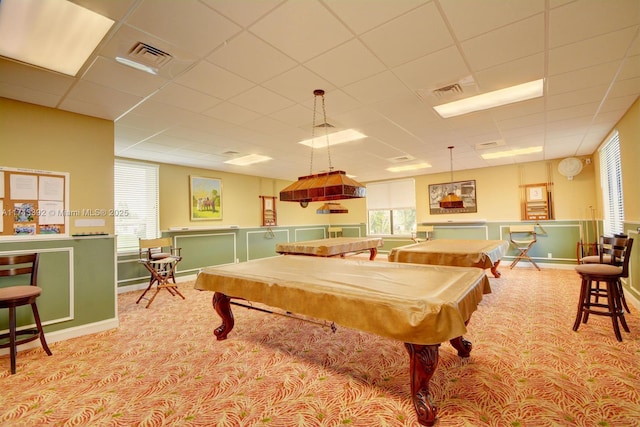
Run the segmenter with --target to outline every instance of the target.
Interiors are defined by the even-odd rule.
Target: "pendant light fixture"
[[[348,177],[344,171],[338,170],[334,171],[331,162],[330,148],[324,96],[325,92],[321,88],[313,91],[314,97],[310,170],[310,175],[299,177],[297,181],[284,189],[280,192],[280,201],[299,202],[302,207],[307,207],[309,202],[321,201],[326,202],[338,200],[366,197],[366,186]],[[313,174],[313,141],[315,136],[317,107],[318,99],[321,103],[323,118],[322,126],[325,130],[328,159],[329,171]],[[322,214],[331,213],[345,213],[349,211],[338,203],[326,203],[315,212]]]
[[[452,151],[455,146],[449,146],[448,148],[450,151],[450,160],[451,176],[449,186],[449,191],[447,195],[442,198],[439,204],[440,208],[447,209],[463,208],[464,206],[463,200],[458,196],[454,193],[453,176],[453,170]]]

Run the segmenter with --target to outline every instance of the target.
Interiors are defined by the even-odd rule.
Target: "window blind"
[[[366,196],[368,210],[377,209],[408,209],[415,208],[415,183],[414,179],[399,180],[371,183],[366,185],[367,189]]]
[[[614,131],[603,146],[599,150],[600,158],[601,184],[603,199],[604,221],[604,234],[610,236],[623,232],[624,220],[624,199],[623,195],[619,137],[618,132]]]
[[[115,217],[115,232],[117,236],[117,252],[138,251],[140,238],[149,239],[159,237],[159,180],[158,166],[150,164],[120,160],[116,160],[114,168],[114,198],[116,212],[125,213]]]

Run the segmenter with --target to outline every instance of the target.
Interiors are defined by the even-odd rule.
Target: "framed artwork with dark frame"
[[[207,220],[222,220],[222,183],[220,179],[214,178],[195,176],[190,176],[190,221]]]
[[[469,180],[467,181],[461,181],[429,185],[429,202],[430,214],[473,213],[477,212],[476,189],[476,180]],[[440,202],[448,193],[453,193],[462,199],[463,203],[463,208],[440,208]]]

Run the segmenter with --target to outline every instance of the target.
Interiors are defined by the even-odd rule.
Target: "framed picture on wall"
[[[195,176],[190,176],[190,221],[205,220],[222,220],[222,183],[220,179],[214,178]]]
[[[462,181],[428,185],[429,191],[429,206],[431,215],[438,214],[467,213],[473,213],[477,212],[476,190],[476,180]],[[463,201],[463,207],[449,208],[443,208],[439,205],[441,200],[451,192]]]

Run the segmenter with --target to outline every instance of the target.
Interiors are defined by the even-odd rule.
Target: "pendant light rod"
[[[450,152],[450,182],[453,182],[453,168],[452,151],[454,147],[455,146],[449,146],[448,148]]]

